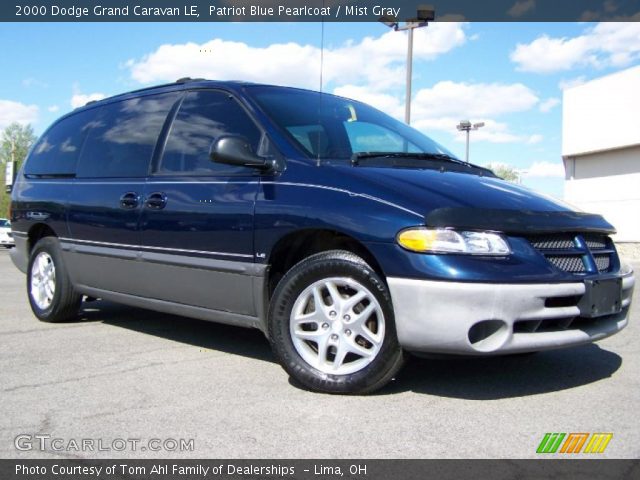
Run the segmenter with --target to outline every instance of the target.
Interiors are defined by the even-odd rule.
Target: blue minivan
[[[34,145],[18,175],[12,195],[11,221],[16,247],[12,252],[13,263],[27,275],[28,298],[36,318],[51,322],[69,321],[76,316],[84,298],[99,298],[174,314],[259,329],[267,336],[280,363],[297,382],[312,390],[336,393],[368,393],[385,385],[400,369],[407,353],[448,353],[470,355],[496,355],[531,352],[585,344],[615,334],[627,325],[634,283],[633,271],[622,265],[610,236],[616,230],[601,216],[581,212],[496,177],[491,170],[464,162],[422,133],[360,102],[312,91],[246,83],[182,79],[175,83],[141,90],[90,103],[57,120]]]

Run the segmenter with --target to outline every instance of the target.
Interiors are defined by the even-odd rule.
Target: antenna
[[[324,18],[322,18],[321,25],[321,45],[320,60],[319,99],[319,105],[318,112],[319,118],[321,115],[322,104],[323,88],[323,75],[324,53],[324,39],[325,25]],[[317,155],[316,164],[319,168],[321,164],[320,155],[320,136],[318,136]],[[323,11],[325,6],[325,0],[323,0]]]
[[[320,81],[319,90],[321,94],[323,91],[323,72],[324,50],[324,36],[325,24],[324,19],[322,19],[321,24],[321,41],[320,64]],[[323,1],[323,8],[324,6],[324,0]]]

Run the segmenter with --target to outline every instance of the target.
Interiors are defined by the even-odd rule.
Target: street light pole
[[[400,26],[399,22],[395,17],[385,16],[378,20],[395,31],[408,31],[408,41],[406,67],[405,113],[405,123],[410,124],[411,116],[412,75],[413,44],[414,38],[414,29],[428,26],[428,22],[434,20],[435,16],[435,11],[432,6],[424,5],[419,5],[417,12],[417,18],[406,20],[404,25]]]
[[[406,72],[406,83],[405,116],[405,123],[410,126],[411,114],[411,107],[412,85],[412,69],[413,47],[413,36],[415,27],[409,27],[408,30],[408,47],[407,51]]]
[[[469,157],[470,135],[470,130],[477,130],[482,127],[485,126],[485,122],[480,122],[473,124],[468,120],[463,120],[456,126],[459,131],[466,131],[466,154],[465,159],[466,163],[469,163]]]
[[[465,159],[466,163],[469,163],[469,151],[470,135],[470,131],[468,128],[466,131],[466,148]]]

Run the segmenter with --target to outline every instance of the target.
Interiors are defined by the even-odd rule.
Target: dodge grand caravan
[[[84,297],[95,297],[174,314],[263,330],[284,370],[307,388],[324,392],[363,393],[382,387],[398,372],[408,351],[482,355],[523,353],[584,344],[615,334],[626,326],[635,281],[630,268],[622,266],[610,236],[616,230],[601,216],[578,212],[558,202],[497,178],[490,170],[464,162],[425,135],[362,103],[326,94],[276,86],[184,79],[175,83],[141,90],[88,104],[57,120],[35,144],[17,178],[12,197],[13,261],[27,276],[28,299],[35,315],[42,321],[57,322],[73,319]]]

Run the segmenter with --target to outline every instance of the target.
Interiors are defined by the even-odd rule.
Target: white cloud
[[[10,100],[4,100],[0,99],[0,129],[3,129],[13,122],[17,122],[23,124],[27,124],[35,122],[38,119],[39,109],[36,105],[28,105]]]
[[[52,113],[58,112],[60,108],[58,105],[52,105],[48,107],[47,110]]]
[[[546,161],[539,162],[534,162],[531,166],[527,168],[525,176],[529,178],[535,177],[536,178],[564,178],[565,174],[564,167],[562,163],[554,163]]]
[[[266,47],[255,47],[242,42],[229,41],[217,38],[204,43],[165,44],[140,59],[131,59],[124,66],[130,70],[132,78],[141,83],[172,81],[184,76],[199,77],[224,80],[235,79],[315,88],[319,87],[321,49],[311,45],[302,45],[294,42],[273,44]],[[406,35],[398,32],[389,31],[377,37],[366,37],[358,42],[350,41],[336,47],[327,47],[324,51],[323,79],[325,84],[337,83],[341,85],[365,83],[378,90],[401,85],[404,80],[404,65],[406,53]],[[465,43],[466,37],[462,24],[437,22],[427,28],[415,30],[414,49],[414,61],[431,60]]]
[[[512,17],[516,18],[521,17],[527,13],[535,9],[536,4],[535,0],[519,0],[508,10],[507,14]]]
[[[83,94],[76,91],[71,97],[70,104],[72,108],[77,108],[86,105],[90,101],[95,101],[100,100],[106,98],[106,94],[100,93]]]
[[[548,113],[549,112],[558,105],[560,104],[560,100],[558,98],[552,97],[540,103],[539,108],[540,112],[544,113]]]
[[[560,90],[563,90],[584,84],[587,80],[585,76],[574,77],[576,78],[567,79],[563,79],[560,81],[558,86]]]
[[[593,27],[587,28],[581,35],[574,37],[551,37],[545,34],[526,44],[518,44],[510,56],[511,60],[516,63],[518,70],[537,73],[551,73],[570,70],[579,67],[622,67],[640,59],[640,23],[600,23]]]
[[[431,117],[446,116],[455,116],[458,120],[467,119],[475,121],[477,117],[488,117],[529,110],[537,104],[539,100],[537,96],[531,89],[520,83],[509,84],[495,83],[488,84],[482,83],[471,84],[463,82],[440,81],[431,88],[422,89],[417,92],[414,98],[413,108],[416,115],[422,115]]]
[[[539,73],[550,73],[562,70],[570,70],[579,63],[595,63],[595,58],[586,55],[589,51],[589,39],[584,36],[573,38],[554,38],[544,35],[527,44],[517,44],[516,48],[510,55],[511,60],[518,65],[518,70]]]

